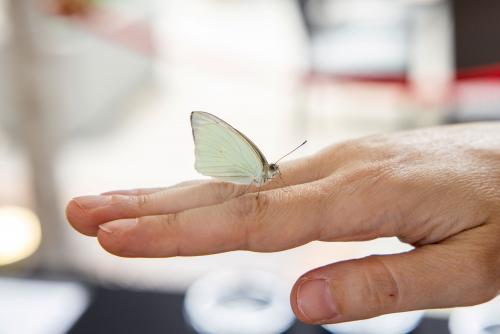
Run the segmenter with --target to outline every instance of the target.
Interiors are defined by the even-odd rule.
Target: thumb
[[[302,322],[319,324],[340,322],[364,319],[388,313],[433,308],[470,305],[484,302],[495,297],[498,291],[498,284],[496,274],[500,268],[492,269],[491,264],[497,256],[498,247],[485,249],[479,244],[464,245],[458,241],[421,247],[410,252],[394,255],[379,255],[327,265],[304,274],[294,285],[291,295],[291,303],[295,314]]]

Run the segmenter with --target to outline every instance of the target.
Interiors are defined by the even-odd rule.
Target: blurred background
[[[309,141],[294,157],[309,154],[335,142],[364,135],[450,123],[500,119],[500,44],[499,1],[492,0],[105,0],[0,0],[0,333],[282,333],[478,333],[500,333],[500,307],[498,301],[481,307],[396,315],[342,327],[313,327],[296,323],[287,304],[290,287],[300,274],[318,266],[343,259],[408,250],[409,246],[390,238],[360,243],[313,243],[288,251],[270,254],[239,252],[192,258],[156,259],[122,259],[104,252],[93,238],[83,237],[70,228],[64,217],[64,205],[74,196],[100,193],[108,190],[167,185],[199,177],[193,168],[194,158],[189,115],[194,109],[214,113],[247,134],[272,162],[305,139]],[[231,296],[220,297],[230,286]],[[208,294],[203,284],[212,287]]]

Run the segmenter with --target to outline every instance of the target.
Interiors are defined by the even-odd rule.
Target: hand
[[[333,323],[366,318],[392,312],[478,304],[494,297],[500,292],[500,123],[442,127],[362,138],[335,145],[310,157],[281,165],[284,182],[292,186],[285,190],[279,189],[283,184],[278,177],[266,184],[257,196],[255,187],[248,193],[248,187],[212,181],[191,182],[169,188],[109,192],[102,195],[75,198],[67,206],[67,217],[74,228],[84,234],[97,237],[103,248],[116,255],[130,257],[165,257],[202,255],[237,250],[265,252],[279,251],[302,245],[314,240],[331,241],[367,240],[381,237],[396,236],[402,241],[414,245],[414,250],[400,254],[369,257],[326,265],[304,274],[296,283],[291,294],[292,307],[299,320],[310,323]]]

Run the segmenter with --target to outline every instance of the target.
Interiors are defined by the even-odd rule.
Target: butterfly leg
[[[251,187],[252,183],[248,184],[244,190],[243,194],[246,194],[249,188]]]
[[[289,190],[287,188],[291,186],[287,184],[282,177],[282,175],[280,171],[278,169],[278,177],[279,181],[283,187],[281,189],[286,192]]]
[[[259,197],[261,188],[263,183],[263,179],[262,178],[259,182],[258,187],[258,191],[256,199],[260,198]]]

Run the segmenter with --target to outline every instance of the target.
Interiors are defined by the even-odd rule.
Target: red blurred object
[[[132,18],[113,7],[101,6],[97,6],[93,0],[47,0],[40,3],[40,10],[50,15],[62,17],[96,36],[116,44],[143,55],[153,58],[157,55],[154,46],[152,29],[147,19],[142,19]]]
[[[496,64],[485,66],[479,66],[474,68],[466,69],[459,70],[455,78],[459,81],[471,80],[480,79],[487,80],[500,81],[500,63]]]
[[[81,17],[89,15],[92,9],[93,5],[92,1],[88,0],[51,0],[48,4],[49,11],[57,15],[65,16],[70,17],[79,16]]]

